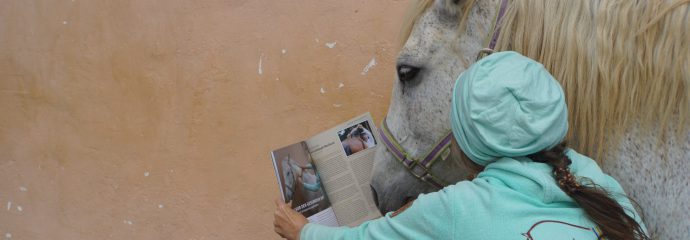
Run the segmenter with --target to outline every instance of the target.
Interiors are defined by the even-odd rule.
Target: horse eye
[[[397,72],[399,81],[403,82],[407,82],[413,80],[416,76],[420,70],[420,68],[408,65],[407,65],[402,64],[397,66]]]

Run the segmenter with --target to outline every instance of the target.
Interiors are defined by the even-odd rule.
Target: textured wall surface
[[[407,1],[338,1],[334,0],[274,1],[213,0],[209,1],[152,0],[102,1],[68,0],[56,1],[0,0],[0,238],[17,239],[276,239],[272,225],[273,201],[279,194],[268,151],[305,138],[368,110],[378,122],[386,112],[395,73],[394,62],[397,51],[397,35]]]

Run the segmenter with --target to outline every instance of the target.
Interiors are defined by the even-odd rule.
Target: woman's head
[[[451,108],[451,124],[453,133],[458,144],[464,153],[475,163],[484,166],[502,157],[526,156],[552,147],[561,142],[568,130],[567,111],[564,94],[560,85],[540,63],[514,52],[498,52],[484,58],[474,64],[459,77],[454,87]]]
[[[514,52],[499,52],[488,56],[474,64],[461,75],[456,82],[453,92],[451,116],[451,125],[455,140],[452,150],[475,173],[482,170],[482,166],[492,163],[502,157],[517,157],[526,156],[537,162],[548,164],[553,168],[554,180],[564,192],[570,196],[601,229],[607,239],[648,239],[640,225],[626,213],[621,205],[598,187],[581,185],[570,172],[569,167],[571,161],[566,152],[566,145],[562,142],[568,129],[567,110],[564,93],[560,85],[542,65],[535,61]],[[470,163],[469,159],[476,164]]]

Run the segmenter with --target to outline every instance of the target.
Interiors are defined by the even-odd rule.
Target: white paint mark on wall
[[[337,43],[335,40],[334,42],[330,43],[325,43],[325,44],[328,48],[332,48],[331,49],[335,47]]]
[[[134,224],[133,223],[131,220],[123,220],[123,223],[130,225]]]
[[[7,203],[7,210],[9,211],[11,209],[12,203],[13,202],[9,201]]]
[[[281,79],[279,78],[274,79],[277,81],[278,81]]]
[[[282,54],[286,54],[287,50],[286,52],[286,49],[282,49],[281,52]]]
[[[23,208],[22,207],[18,205],[17,207],[16,207],[19,212],[22,212],[23,210]]]
[[[366,75],[369,70],[373,68],[376,64],[376,61],[374,56],[370,61],[364,68],[361,73],[361,75]]]
[[[63,21],[62,24],[65,25],[68,23],[67,21]]]
[[[5,236],[6,239],[11,239],[12,238],[12,234],[10,233],[6,233]]]
[[[325,94],[325,90],[322,86],[320,89],[320,93],[323,94]]]
[[[151,172],[147,171],[145,173],[144,171],[144,176],[147,177],[151,174],[149,173]]]
[[[382,98],[385,96],[378,94],[374,93],[376,92],[370,91],[370,95],[380,98]]]
[[[317,38],[315,38],[315,42],[319,43],[321,41]]]
[[[264,55],[262,54],[261,54],[259,59],[258,68],[258,74],[261,75],[263,74],[262,64],[262,60]]]
[[[340,83],[339,83],[338,87],[339,89],[345,86],[342,82]]]
[[[164,208],[164,205],[163,204],[159,204],[158,207],[160,209]]]
[[[23,192],[27,192],[28,190],[26,187],[22,186],[21,187],[20,185],[19,190]]]
[[[342,106],[342,104],[333,104],[333,107],[338,108]]]
[[[175,171],[172,169],[169,170],[171,174],[172,173]]]

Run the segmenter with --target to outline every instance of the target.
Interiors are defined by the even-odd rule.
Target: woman
[[[289,239],[546,239],[647,239],[645,227],[618,182],[602,172],[595,161],[568,148],[562,143],[567,131],[567,109],[562,88],[541,64],[514,52],[500,52],[488,56],[474,64],[461,75],[455,85],[452,99],[451,124],[454,135],[453,154],[459,156],[480,173],[472,180],[459,182],[438,192],[420,195],[413,203],[394,213],[388,213],[384,217],[366,222],[355,228],[331,228],[310,223],[283,203],[277,202],[274,225],[277,233]]]
[[[319,175],[315,171],[312,164],[310,162],[304,169],[299,179],[298,177],[298,182],[299,182],[303,185],[306,190],[313,192],[321,192],[322,187],[321,186],[321,180]]]

